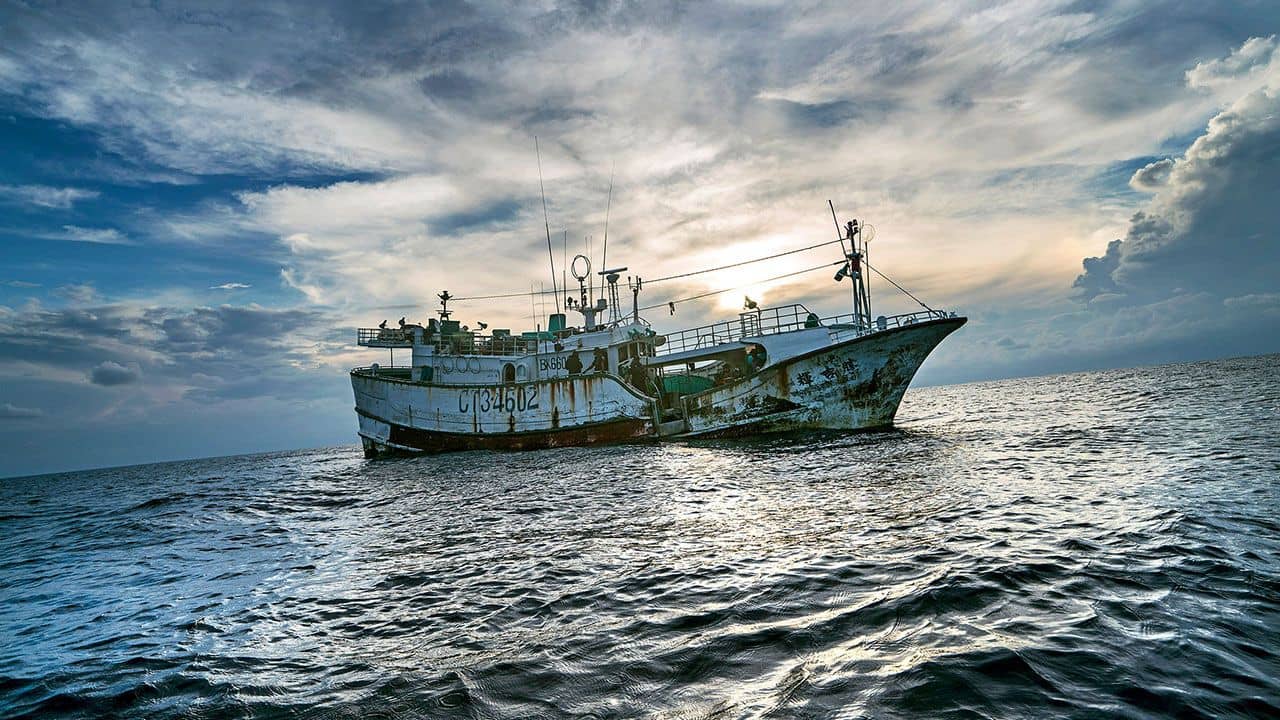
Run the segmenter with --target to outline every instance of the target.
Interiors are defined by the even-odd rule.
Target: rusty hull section
[[[385,423],[376,418],[360,415],[361,437],[366,456],[412,452],[438,453],[469,450],[509,450],[513,451],[602,444],[615,444],[651,440],[654,436],[652,422],[630,419],[597,423],[547,431],[534,431],[510,433],[472,434],[437,432]]]
[[[922,362],[945,337],[965,323],[965,318],[948,318],[923,322],[861,337],[792,358],[745,379],[684,398],[686,429],[678,437],[737,435],[808,428],[839,429],[863,429],[891,425],[904,393]]]

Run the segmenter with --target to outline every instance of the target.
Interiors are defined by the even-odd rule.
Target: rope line
[[[647,283],[655,283],[733,268],[764,261],[823,247],[834,244],[839,241],[832,240],[806,247],[790,250],[767,256],[738,262],[731,264],[664,277],[643,281]]]
[[[791,277],[843,264],[845,261],[832,262],[760,280],[755,282],[724,289],[703,293],[693,296],[663,302],[639,308],[643,311],[666,307],[673,304],[683,303],[750,287],[761,284]]]
[[[874,267],[868,262],[863,261],[867,266],[870,269],[882,278],[890,283],[896,288],[905,294],[927,310],[933,313],[933,309],[924,303],[911,293]]]
[[[762,257],[751,259],[716,267],[687,272],[674,275],[644,280],[645,284],[651,284],[694,276],[743,266],[787,256],[843,242],[837,239]],[[457,297],[451,298],[455,301],[469,301],[513,298],[534,295],[556,294],[556,290],[550,291],[544,291],[534,292],[523,292]]]

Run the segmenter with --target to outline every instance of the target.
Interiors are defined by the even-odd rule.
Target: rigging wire
[[[817,244],[738,262],[726,265],[657,278],[652,280],[646,279],[644,283],[649,284],[678,279],[739,267],[782,257],[835,244],[843,240],[831,240]],[[503,299],[517,297],[522,297],[528,293],[512,293],[458,297],[453,300],[464,301]],[[840,263],[832,263],[831,265],[842,264]]]
[[[767,256],[738,262],[726,265],[657,278],[652,280],[646,279],[644,283],[649,284],[688,277],[711,272],[733,268],[786,256],[834,244],[838,241],[833,240],[805,247],[782,252]]]
[[[641,307],[641,311],[650,310],[712,296],[806,273],[843,264],[846,261],[837,261],[765,279],[737,287],[708,292],[693,296]],[[474,296],[462,298],[451,298],[455,300],[480,300],[530,296],[532,302],[535,296],[548,294],[548,291],[531,290],[531,292],[484,296]],[[930,312],[935,312],[932,308],[876,268],[864,261],[867,267]],[[373,309],[392,310],[414,309],[419,306],[410,304],[385,306]]]
[[[864,258],[863,263],[870,269],[885,280],[919,304],[929,312],[935,312],[932,308],[926,304],[890,278],[871,265]]]
[[[845,261],[836,261],[784,274],[729,288],[707,292],[692,296],[663,302],[639,308],[643,311],[650,310],[700,299],[716,295],[752,287],[761,284],[791,277],[844,264]]]
[[[551,276],[553,281],[553,293],[555,296],[556,310],[558,314],[560,311],[560,301],[555,271],[553,250],[549,227],[549,223],[540,157],[540,149],[538,143],[537,136],[534,136],[535,142],[535,147],[544,215],[544,224],[546,231],[547,244],[550,263]]]
[[[601,270],[608,269],[607,260],[607,250],[608,228],[611,205],[611,199],[614,181],[614,173],[616,170],[616,159],[613,168],[611,172],[604,226],[603,248],[602,253]]]

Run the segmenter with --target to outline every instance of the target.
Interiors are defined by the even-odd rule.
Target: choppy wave
[[[19,717],[989,717],[1280,717],[1280,374],[1272,357],[911,390],[893,432],[792,435],[752,440],[503,454],[486,452],[368,463],[351,447],[148,466],[0,481],[0,714]]]

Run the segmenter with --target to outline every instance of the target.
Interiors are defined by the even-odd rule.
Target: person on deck
[[[644,365],[638,358],[632,360],[628,368],[628,382],[635,388],[647,394],[651,393],[652,387],[649,376]]]
[[[592,364],[589,369],[593,372],[598,373],[605,373],[609,371],[609,361],[607,351],[603,348],[598,348],[594,351]]]
[[[571,375],[576,375],[581,373],[583,369],[583,365],[576,352],[572,352],[567,359],[564,366],[567,372]]]

